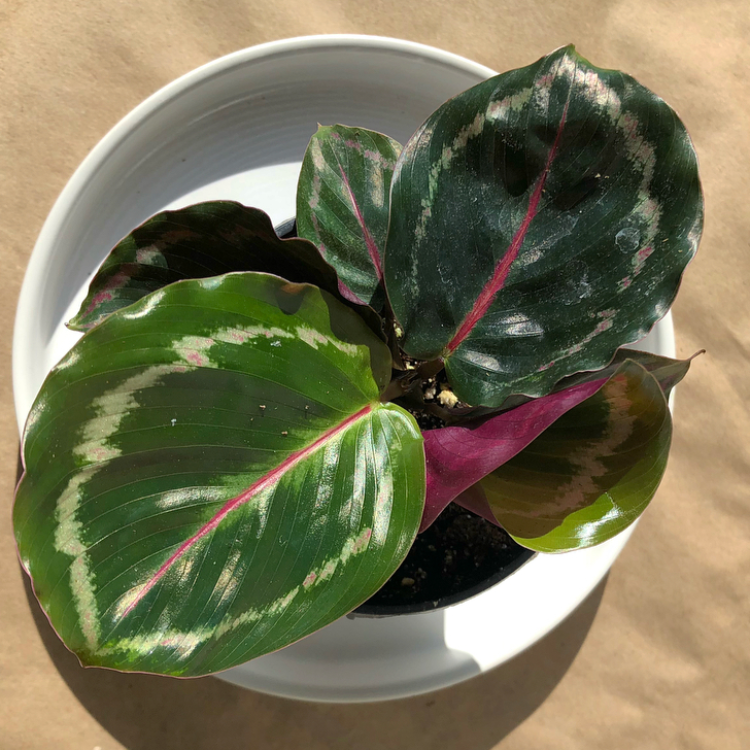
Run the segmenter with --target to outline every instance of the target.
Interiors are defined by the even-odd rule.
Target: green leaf
[[[626,360],[631,360],[653,374],[668,399],[672,390],[686,375],[693,359],[706,352],[702,349],[686,360],[678,360],[646,352],[628,348],[623,348],[618,350],[610,363],[604,368],[594,371],[579,373],[564,379],[555,385],[553,393],[569,389],[573,386],[611,377]],[[476,407],[459,410],[453,418],[452,423],[462,422],[479,417],[511,410],[534,399],[523,396],[513,396],[505,400],[501,406],[495,409]]]
[[[403,349],[417,359],[445,358],[447,374],[458,398],[473,405],[498,406],[511,394],[544,395],[561,379],[579,371],[599,369],[608,363],[619,345],[638,340],[665,314],[677,291],[682,272],[696,250],[702,227],[702,199],[694,150],[682,122],[667,104],[626,74],[593,66],[567,46],[529,66],[488,79],[444,104],[417,130],[400,155],[392,185],[391,217],[384,263],[385,283],[394,312],[404,330]]]
[[[336,125],[328,127],[321,126],[311,140],[304,157],[297,192],[297,219],[299,235],[313,241],[327,260],[336,270],[353,297],[380,310],[384,304],[382,281],[382,255],[388,226],[390,186],[394,167],[401,149],[400,144],[385,135],[364,129]]]
[[[227,201],[211,201],[155,215],[124,238],[111,252],[91,282],[88,294],[77,314],[67,325],[74,330],[87,331],[99,323],[108,315],[171,283],[185,279],[209,277],[235,271],[257,271],[275,274],[294,282],[315,284],[338,297],[338,281],[334,270],[323,260],[315,247],[306,240],[297,238],[282,240],[277,237],[270,219],[263,211]]]
[[[655,377],[633,361],[627,359],[594,395],[562,416],[526,448],[471,488],[481,489],[497,522],[522,546],[542,552],[557,552],[592,546],[613,537],[638,518],[651,500],[665,471],[671,436],[671,419],[665,395]],[[476,508],[478,499],[474,496],[468,499]]]
[[[298,640],[352,610],[379,589],[405,557],[420,524],[425,492],[423,437],[412,417],[394,404],[381,404],[378,397],[390,379],[390,353],[354,312],[314,286],[292,284],[272,275],[248,273],[175,283],[114,314],[85,335],[49,375],[30,414],[23,441],[25,472],[17,493],[13,519],[19,551],[42,606],[62,638],[84,664],[184,676],[202,675],[225,669]]]
[[[589,382],[605,377],[612,377],[626,360],[631,360],[641,366],[656,379],[665,395],[668,399],[673,388],[680,383],[687,374],[693,359],[706,352],[701,350],[684,360],[678,360],[642,351],[626,348],[618,350],[608,366],[598,371],[579,373],[558,383],[554,390],[562,390],[585,382]]]

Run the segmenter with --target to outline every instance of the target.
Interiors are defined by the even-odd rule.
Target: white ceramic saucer
[[[20,431],[45,375],[79,337],[63,327],[83,297],[91,275],[118,240],[157,211],[209,199],[232,199],[265,209],[276,223],[293,215],[297,174],[306,145],[318,123],[359,125],[384,132],[403,142],[442,101],[493,74],[493,70],[451,54],[411,42],[364,36],[318,36],[274,42],[232,54],[189,73],[151,96],[108,133],[79,167],[53,207],[33,251],[20,296],[14,333],[13,378],[15,403]],[[398,618],[340,620],[293,646],[222,673],[221,678],[249,688],[298,699],[351,702],[403,697],[444,687],[487,670],[513,657],[555,627],[586,597],[606,573],[632,533],[633,527],[608,542],[592,549],[557,556],[539,555],[503,582],[475,598],[447,610]],[[656,327],[644,345],[652,351],[674,357],[673,328],[669,316]]]

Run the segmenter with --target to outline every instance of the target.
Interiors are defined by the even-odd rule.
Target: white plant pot
[[[231,199],[266,210],[276,223],[294,214],[296,184],[303,152],[318,123],[357,125],[377,130],[405,142],[418,125],[446,99],[493,74],[493,70],[455,55],[414,43],[386,38],[347,35],[306,37],[270,43],[234,53],[191,72],[149,97],[106,135],[76,171],[52,209],[32,254],[19,299],[13,345],[13,386],[19,430],[47,373],[80,336],[65,329],[64,323],[78,307],[94,271],[118,240],[154,213],[208,199]],[[358,702],[408,696],[444,687],[488,670],[518,654],[559,624],[601,581],[633,531],[633,527],[596,548],[556,556],[537,555],[507,579],[478,596],[445,610],[403,617],[339,620],[295,645],[219,674],[219,678],[253,689],[294,698],[323,701]],[[668,315],[639,347],[674,357],[673,327]]]

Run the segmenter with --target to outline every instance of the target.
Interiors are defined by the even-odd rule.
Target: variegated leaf
[[[402,151],[393,179],[390,222],[383,275],[392,307],[405,333],[402,345],[407,354],[419,359],[444,358],[450,382],[458,397],[472,405],[499,406],[510,394],[545,395],[560,379],[582,370],[594,370],[607,365],[618,346],[642,338],[673,302],[684,268],[697,248],[702,226],[702,199],[694,150],[680,118],[662,100],[624,73],[594,67],[570,47],[560,49],[530,66],[492,77],[442,105],[417,131]]]
[[[424,500],[424,458],[421,434],[411,415],[393,404],[381,404],[378,397],[390,378],[390,352],[353,311],[314,286],[291,284],[273,275],[246,273],[175,283],[112,315],[88,333],[49,375],[31,412],[23,439],[25,470],[15,501],[14,522],[19,551],[41,604],[60,636],[84,664],[192,677],[225,669],[298,640],[358,606],[376,591],[402,562],[416,535]]]
[[[594,395],[559,418],[527,447],[483,479],[456,502],[486,517],[489,511],[520,545],[542,552],[557,552],[592,546],[607,540],[627,527],[641,515],[653,497],[666,467],[672,431],[671,419],[665,395],[655,377],[631,360],[625,360]]]
[[[427,480],[426,502],[420,532],[429,527],[452,500],[497,524],[484,497],[481,484],[476,483],[526,448],[532,441],[564,414],[590,398],[630,360],[650,373],[659,384],[666,397],[685,376],[695,355],[687,360],[677,360],[631,349],[620,349],[611,364],[600,371],[580,374],[561,382],[552,394],[536,399],[524,399],[515,404],[506,403],[503,411],[483,413],[477,408],[469,415],[442,429],[429,430],[425,434],[425,449]]]
[[[641,366],[656,379],[665,395],[669,397],[673,388],[680,383],[687,374],[693,360],[706,352],[702,349],[683,361],[629,348],[622,348],[617,351],[612,361],[604,368],[597,371],[580,373],[566,379],[556,386],[556,390],[567,388],[583,383],[598,379],[611,377],[626,360],[631,360]]]
[[[580,384],[611,377],[625,360],[629,359],[640,365],[654,376],[668,398],[673,388],[685,377],[693,359],[706,351],[700,350],[686,360],[678,360],[629,348],[621,348],[616,353],[613,359],[606,367],[599,370],[579,373],[564,379],[554,386],[554,394]],[[453,422],[461,422],[515,408],[534,399],[523,396],[511,396],[501,406],[495,409],[484,407],[476,407],[459,410]]]
[[[337,272],[352,299],[372,305],[376,309],[382,309],[384,302],[382,282],[382,256],[388,226],[390,186],[394,167],[401,149],[400,144],[385,135],[364,129],[335,125],[325,127],[321,126],[311,140],[304,157],[297,192],[297,218],[299,235],[313,242]]]
[[[338,281],[334,270],[322,259],[314,246],[306,240],[295,238],[284,240],[277,237],[270,219],[263,211],[228,201],[210,201],[180,209],[158,213],[126,236],[111,252],[91,282],[88,294],[77,314],[67,325],[74,330],[86,331],[99,323],[108,315],[175,281],[213,276],[235,271],[257,271],[275,274],[294,282],[314,284],[338,296]]]

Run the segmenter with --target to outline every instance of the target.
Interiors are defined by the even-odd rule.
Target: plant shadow
[[[580,649],[595,618],[606,584],[606,578],[562,624],[533,646],[509,662],[485,674],[458,685],[418,697],[371,704],[338,705],[292,701],[245,690],[212,677],[188,680],[83,668],[52,631],[33,594],[27,575],[23,575],[27,595],[40,636],[56,668],[86,710],[119,742],[129,750],[167,750],[262,747],[279,748],[303,746],[311,750],[336,750],[340,748],[409,748],[415,750],[440,746],[442,750],[489,750],[525,720],[542,704],[566,673]]]

